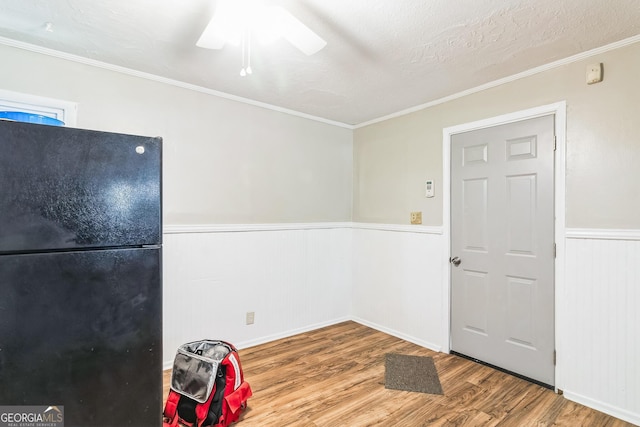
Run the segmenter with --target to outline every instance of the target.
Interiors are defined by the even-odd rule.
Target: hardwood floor
[[[432,351],[353,322],[347,322],[239,351],[246,381],[250,383],[254,393],[244,414],[236,425],[240,427],[274,427],[297,426],[303,427],[416,426],[597,426],[620,427],[633,425],[565,399],[552,391],[459,357]],[[431,356],[438,371],[444,395],[434,395],[384,389],[384,359],[386,353]],[[168,392],[170,371],[164,371],[164,397]]]

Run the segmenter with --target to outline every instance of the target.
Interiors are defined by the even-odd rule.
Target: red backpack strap
[[[217,388],[214,387],[210,394],[208,399],[203,403],[198,403],[195,408],[196,423],[194,425],[201,427],[208,415],[209,409]]]
[[[168,420],[169,424],[164,423],[165,426],[177,426],[178,420],[177,412],[177,408],[181,395],[172,390],[170,390],[165,407],[163,415]]]

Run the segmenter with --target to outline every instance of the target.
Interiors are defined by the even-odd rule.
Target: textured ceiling
[[[327,41],[327,47],[309,58],[284,40],[268,46],[254,44],[251,60],[254,75],[242,77],[238,74],[242,64],[240,47],[228,46],[218,52],[194,46],[215,10],[216,0],[0,0],[0,37],[30,44],[187,83],[345,124],[359,124],[438,99],[583,52],[640,34],[640,0],[275,0]],[[46,22],[53,23],[48,32]]]

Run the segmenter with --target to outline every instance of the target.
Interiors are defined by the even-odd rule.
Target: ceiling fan
[[[197,46],[209,49],[221,49],[228,43],[235,45],[249,43],[253,37],[262,44],[270,43],[280,38],[284,38],[294,46],[307,55],[313,55],[326,45],[326,41],[319,36],[281,6],[272,5],[263,0],[218,0],[216,10],[211,20],[197,42]]]

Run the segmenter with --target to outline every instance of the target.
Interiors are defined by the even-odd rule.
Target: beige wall
[[[161,136],[165,139],[164,166],[164,211],[166,224],[247,223],[341,221],[407,224],[410,211],[423,211],[423,225],[442,225],[442,128],[563,100],[567,101],[566,225],[570,227],[640,228],[640,173],[636,172],[640,159],[639,123],[637,110],[640,103],[640,84],[635,80],[640,73],[640,43],[635,44],[433,107],[353,131],[164,84],[1,45],[0,88],[79,103],[77,126],[92,129]],[[604,62],[604,82],[589,86],[584,82],[587,63]],[[435,179],[436,198],[424,198],[424,180]]]
[[[407,115],[357,129],[354,134],[354,221],[400,224],[408,224],[410,211],[423,211],[423,225],[442,226],[442,128],[565,100],[567,104],[566,226],[580,228],[640,228],[640,83],[636,80],[640,74],[640,43],[625,47]],[[585,83],[586,64],[601,61],[604,65],[604,82],[590,86]],[[436,182],[436,196],[433,200],[424,198],[424,182],[433,178]]]
[[[352,169],[352,130],[342,128],[177,87],[10,47],[0,45],[0,88],[13,91],[79,103],[77,126],[83,128],[164,137],[164,224],[258,223],[351,221]]]

